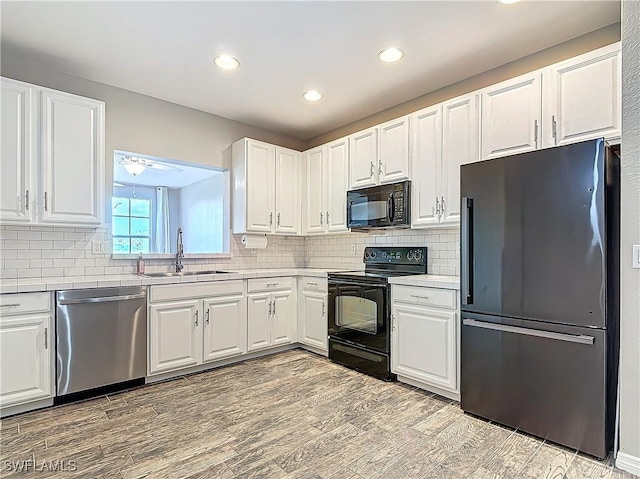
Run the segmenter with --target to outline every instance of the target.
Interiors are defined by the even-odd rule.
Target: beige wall
[[[620,40],[620,24],[614,24],[539,52],[454,84],[419,97],[331,131],[310,140],[306,143],[306,148],[311,148],[375,125],[441,102],[517,76],[610,44]]]
[[[632,244],[640,244],[640,3],[636,0],[626,0],[622,2],[623,82],[623,105],[621,167],[621,312],[621,354],[620,377],[621,396],[620,407],[620,451],[640,459],[640,269],[631,268]]]

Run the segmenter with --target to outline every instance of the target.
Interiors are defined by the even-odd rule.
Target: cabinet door
[[[149,374],[155,374],[196,365],[201,363],[202,354],[201,315],[199,300],[190,300],[153,304],[149,306]]]
[[[617,138],[621,137],[621,57],[620,44],[614,44],[552,66],[547,72],[544,83],[545,107],[545,122],[549,121],[550,128],[545,127],[544,136],[544,147],[562,145],[600,137]]]
[[[324,146],[305,152],[305,197],[304,234],[315,234],[324,233],[324,189],[323,184],[324,174],[324,159],[325,151]]]
[[[273,292],[272,297],[273,304],[272,308],[270,335],[270,342],[272,346],[276,346],[280,345],[289,344],[295,341],[296,335],[296,326],[295,303],[294,297],[291,290]]]
[[[28,204],[29,195],[33,195],[30,183],[30,164],[32,152],[31,146],[32,136],[32,90],[28,85],[11,80],[2,78],[1,83],[2,100],[1,105],[0,131],[1,145],[0,168],[0,221],[19,222],[27,222],[31,221],[32,206]]]
[[[326,214],[325,219],[327,231],[335,233],[348,231],[347,225],[346,202],[346,194],[349,187],[349,151],[348,140],[345,138],[329,143],[326,148],[326,178],[324,181],[326,196]]]
[[[541,73],[537,72],[518,77],[492,86],[483,91],[481,97],[481,160],[507,156],[538,149],[542,123]]]
[[[252,293],[247,295],[247,351],[253,351],[263,349],[269,347],[271,343],[270,321],[271,323],[272,302],[271,293]]]
[[[51,316],[47,314],[8,317],[0,318],[0,406],[5,407],[52,397],[53,393],[51,375],[52,361],[51,350],[54,339],[51,323]]]
[[[43,206],[39,209],[42,222],[49,223],[84,224],[100,225],[104,203],[104,186],[103,182],[104,156],[104,103],[68,94],[45,90],[41,92],[42,113],[41,168],[42,173],[41,190],[42,197],[36,202]]]
[[[326,307],[327,301],[327,295],[319,292],[309,292],[303,291],[302,298],[303,304],[301,310],[302,320],[300,323],[302,329],[300,336],[300,342],[319,349],[327,351],[327,343],[328,339]]]
[[[246,232],[259,232],[268,233],[272,232],[274,223],[274,197],[275,175],[275,146],[252,140],[247,140],[246,195],[246,215],[247,219]]]
[[[350,188],[354,189],[359,188],[376,185],[378,181],[378,165],[377,142],[377,128],[374,127],[355,134],[349,137],[350,178]]]
[[[440,105],[416,112],[411,116],[412,148],[411,160],[412,164],[412,191],[411,195],[412,207],[411,215],[412,223],[412,228],[427,227],[439,223],[442,168],[442,148],[441,144],[442,130],[442,109]]]
[[[298,234],[300,230],[300,156],[299,152],[279,147],[276,147],[276,160],[275,219],[275,233]]]
[[[409,117],[405,116],[385,123],[378,127],[379,135],[379,149],[380,147],[378,166],[379,183],[388,183],[409,179]]]
[[[204,319],[204,345],[203,356],[204,362],[211,361],[243,354],[246,352],[247,313],[246,300],[241,294],[232,296],[226,296],[209,299],[205,299],[203,303]]]
[[[477,98],[474,93],[445,102],[442,106],[443,112],[442,159],[441,195],[439,207],[440,211],[440,224],[459,225],[460,217],[460,166],[477,161],[478,138]]]
[[[422,382],[453,391],[457,391],[457,345],[456,322],[457,313],[426,308],[416,305],[393,304],[392,353],[392,372]]]

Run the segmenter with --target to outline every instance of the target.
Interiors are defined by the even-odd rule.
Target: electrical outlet
[[[356,244],[352,244],[351,247],[351,254],[356,254]]]
[[[633,252],[632,267],[635,268],[640,268],[640,245],[633,245]]]
[[[106,253],[107,244],[106,241],[92,241],[92,253],[95,254],[102,254]]]

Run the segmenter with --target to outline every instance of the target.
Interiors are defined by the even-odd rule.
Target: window
[[[151,201],[146,199],[119,197],[112,197],[112,222],[113,252],[116,254],[145,254],[150,252],[151,236]]]

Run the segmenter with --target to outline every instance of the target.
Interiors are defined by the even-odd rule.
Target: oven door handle
[[[364,287],[369,287],[382,288],[387,289],[389,285],[386,283],[379,283],[361,282],[356,280],[348,279],[350,280],[344,279],[328,279],[328,286],[335,285],[348,285]]]

